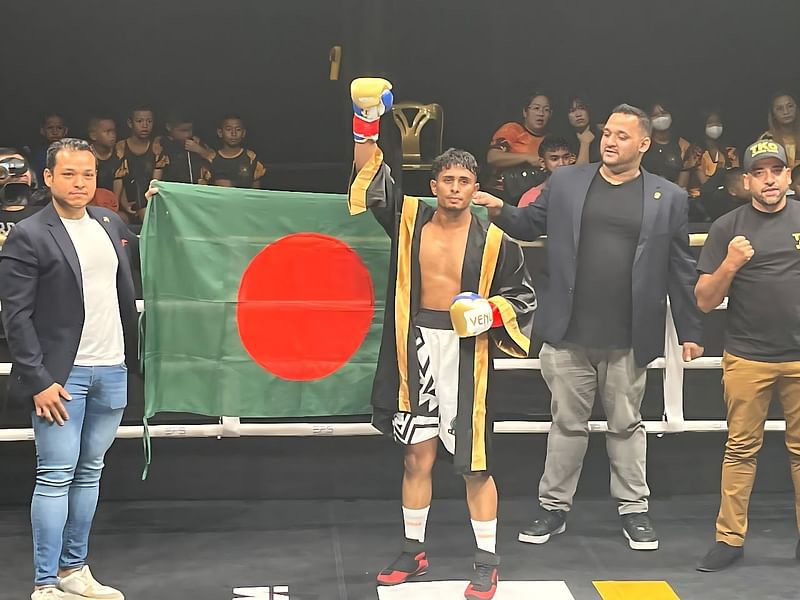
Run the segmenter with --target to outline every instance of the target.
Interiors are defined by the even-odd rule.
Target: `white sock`
[[[404,507],[402,508],[404,521],[405,537],[411,540],[416,540],[422,543],[425,538],[425,531],[428,514],[430,506],[420,509],[411,509]]]
[[[474,532],[478,549],[494,554],[496,551],[496,541],[497,519],[489,521],[477,521],[470,519]]]

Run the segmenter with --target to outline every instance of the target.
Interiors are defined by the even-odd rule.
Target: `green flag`
[[[165,410],[216,416],[275,417],[370,414],[370,391],[379,349],[390,247],[387,235],[369,215],[349,217],[344,195],[257,191],[159,182],[159,194],[151,200],[141,236],[141,245],[146,324],[143,349],[145,376],[145,419]]]

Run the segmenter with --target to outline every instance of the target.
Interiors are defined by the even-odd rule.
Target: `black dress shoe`
[[[705,572],[714,572],[722,570],[732,565],[732,564],[743,557],[743,548],[732,546],[723,542],[717,542],[709,551],[696,567],[698,571]]]

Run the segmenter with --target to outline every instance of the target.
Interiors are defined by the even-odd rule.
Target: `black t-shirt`
[[[643,213],[643,185],[642,176],[620,185],[608,183],[598,172],[588,191],[582,214],[572,315],[565,337],[566,341],[593,348],[630,348],[632,343],[632,268],[640,233]]]
[[[226,158],[217,152],[211,160],[210,165],[202,170],[201,180],[207,184],[213,184],[217,180],[226,180],[231,182],[233,187],[242,188],[251,188],[255,181],[259,180],[265,175],[265,168],[253,150],[242,150],[235,158]]]
[[[113,151],[108,159],[97,159],[98,170],[97,173],[97,187],[113,191],[113,186],[116,175],[122,164],[122,159]]]
[[[701,203],[709,219],[713,221],[725,214],[733,210],[742,206],[744,202],[736,197],[731,195],[722,184],[713,189],[705,188],[698,201]]]
[[[201,178],[201,170],[209,164],[200,155],[186,150],[183,142],[177,141],[165,136],[159,139],[167,162],[163,170],[162,180],[170,182],[191,183],[195,183]]]
[[[735,275],[728,294],[727,321],[725,350],[734,355],[751,360],[769,362],[800,361],[800,203],[789,201],[784,209],[772,214],[759,211],[749,204],[738,208],[720,217],[712,226],[698,262],[698,272],[713,274],[726,257],[729,241],[737,235],[745,236],[753,246],[754,256]]]
[[[115,146],[115,152],[121,161],[121,165],[116,174],[116,179],[122,179],[128,202],[137,209],[144,208],[147,204],[145,194],[156,170],[164,168],[167,162],[158,139],[149,143],[147,151],[142,154],[137,154],[132,151],[126,140],[122,140]]]
[[[42,206],[34,206],[30,204],[18,210],[12,210],[0,209],[0,241],[4,241],[16,224],[40,210]]]
[[[681,148],[677,140],[672,140],[665,144],[659,144],[654,141],[649,149],[644,155],[642,161],[642,166],[649,172],[660,176],[672,182],[677,181],[683,167],[683,161]]]

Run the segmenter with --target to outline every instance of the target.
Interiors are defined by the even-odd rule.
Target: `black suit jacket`
[[[77,254],[68,233],[51,202],[40,211],[17,224],[9,235],[0,253],[0,290],[1,312],[12,362],[12,371],[9,380],[9,398],[28,400],[54,383],[65,384],[77,353],[84,321],[84,308],[81,270]],[[131,260],[137,240],[120,218],[110,210],[98,207],[87,207],[88,214],[104,228],[112,242],[119,261],[116,283],[125,344],[126,363],[131,371],[138,370],[138,318],[131,269]]]
[[[664,353],[666,302],[668,294],[680,343],[691,341],[700,343],[702,331],[701,314],[696,305],[694,287],[697,279],[696,264],[689,250],[688,227],[688,203],[686,191],[666,180],[642,170],[644,196],[642,226],[633,264],[632,283],[632,343],[637,364],[643,366]],[[563,340],[571,318],[583,206],[590,186],[601,165],[596,164],[562,167],[553,172],[545,189],[535,203],[522,208],[505,205],[495,223],[516,240],[531,241],[546,233],[549,276],[541,288],[536,288],[539,306],[534,325],[535,332],[546,342],[557,343]]]

